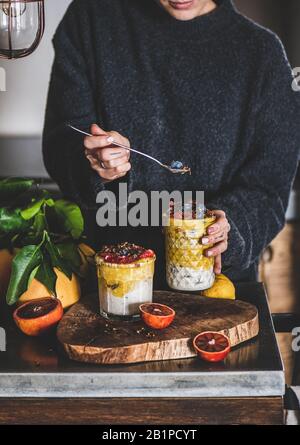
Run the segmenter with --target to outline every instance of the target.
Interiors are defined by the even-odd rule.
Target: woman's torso
[[[134,154],[131,158],[132,167],[130,182],[132,190],[142,190],[148,192],[152,190],[204,190],[206,203],[231,187],[231,182],[251,152],[255,127],[255,104],[259,90],[259,54],[248,53],[246,34],[243,42],[243,26],[239,23],[240,17],[232,11],[226,15],[217,16],[212,28],[204,21],[204,31],[199,20],[198,26],[178,28],[166,19],[152,0],[130,0],[122,2],[116,1],[110,12],[115,18],[110,27],[105,21],[109,20],[103,11],[94,14],[91,29],[91,36],[93,48],[93,60],[87,60],[92,69],[91,83],[93,87],[98,120],[105,129],[118,131],[129,138],[132,146],[144,151],[166,163],[177,159],[192,167],[192,175],[180,176],[172,175],[155,164]],[[162,231],[157,228],[123,228],[114,230],[98,231],[98,241],[128,240],[142,243],[159,250],[158,261],[161,266],[164,260]]]

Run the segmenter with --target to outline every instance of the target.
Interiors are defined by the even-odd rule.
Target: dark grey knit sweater
[[[94,221],[95,193],[105,187],[100,178],[92,171],[84,156],[82,138],[66,128],[67,122],[87,130],[94,121],[108,130],[116,130],[129,138],[132,145],[166,162],[177,158],[192,166],[193,175],[182,177],[174,176],[138,156],[132,155],[132,170],[126,179],[131,190],[205,190],[207,207],[225,210],[232,225],[229,248],[223,258],[230,276],[238,280],[254,278],[254,267],[261,251],[283,227],[290,190],[297,166],[300,143],[300,95],[291,89],[292,73],[279,39],[271,32],[255,24],[237,13],[230,0],[219,0],[217,9],[208,14],[186,22],[174,20],[153,0],[75,0],[69,8],[55,35],[54,42],[56,56],[52,74],[46,117],[43,148],[46,167],[65,195],[79,202],[83,208],[89,208]],[[158,255],[158,269],[157,286],[163,287],[163,239],[160,230],[152,228],[122,229],[100,229],[94,233],[99,244],[126,239],[154,248]],[[93,232],[89,225],[89,236]]]

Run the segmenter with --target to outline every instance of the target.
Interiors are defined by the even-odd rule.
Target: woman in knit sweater
[[[255,279],[258,259],[262,250],[282,228],[291,187],[297,167],[300,142],[300,94],[293,91],[291,69],[280,41],[274,34],[240,15],[235,9],[231,0],[74,0],[54,36],[55,59],[50,86],[45,124],[43,148],[46,167],[65,195],[78,201],[95,222],[96,196],[102,190],[116,191],[121,182],[127,183],[129,191],[142,190],[149,193],[153,190],[204,190],[207,208],[216,210],[217,220],[205,242],[212,242],[214,246],[206,254],[216,256],[215,272],[221,272],[221,258],[229,276],[237,280]],[[94,226],[96,243],[123,241],[131,241],[153,248],[158,256],[158,270],[156,286],[163,287],[164,275],[163,237],[159,228],[108,227],[103,229]],[[144,159],[114,146],[113,141],[136,147],[163,161],[179,159],[192,167],[193,174],[180,177],[173,175]],[[67,122],[92,133],[92,137],[83,138],[67,129]]]

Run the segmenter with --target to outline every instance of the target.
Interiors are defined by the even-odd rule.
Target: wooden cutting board
[[[96,295],[86,297],[76,304],[65,314],[58,327],[57,335],[69,358],[78,361],[97,364],[123,364],[161,360],[189,358],[196,355],[192,346],[192,340],[198,333],[206,331],[217,331],[225,333],[230,339],[232,347],[242,343],[258,335],[259,330],[258,313],[256,307],[246,302],[206,298],[195,295],[175,292],[157,291],[154,295],[154,301],[171,306],[176,312],[176,316],[172,325],[163,331],[155,331],[145,326],[141,320],[133,322],[114,322],[104,319],[99,313],[99,304]]]

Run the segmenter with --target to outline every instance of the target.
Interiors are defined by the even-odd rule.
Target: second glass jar
[[[205,256],[205,251],[212,246],[208,245],[202,245],[201,239],[206,235],[208,227],[214,223],[216,217],[208,212],[202,214],[198,212],[190,212],[190,207],[183,209],[182,214],[177,215],[171,214],[168,224],[165,228],[166,258],[166,278],[169,287],[176,290],[185,291],[199,291],[207,289],[213,285],[215,280],[214,267],[214,258]]]

